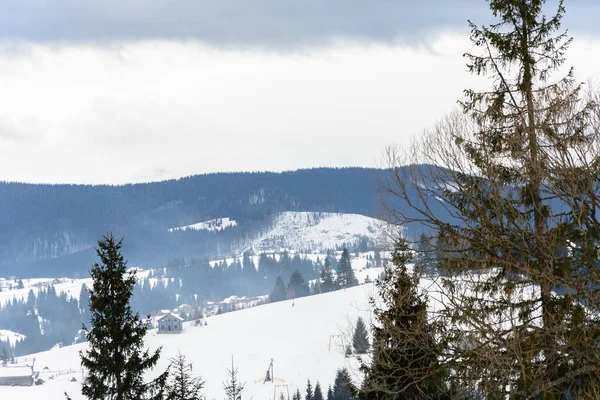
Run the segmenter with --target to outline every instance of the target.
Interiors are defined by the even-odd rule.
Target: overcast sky
[[[227,171],[283,170],[320,166],[378,166],[385,145],[405,142],[454,108],[464,89],[479,83],[467,74],[461,54],[469,49],[467,20],[489,21],[485,0],[404,0],[53,0],[0,0],[0,143],[0,180],[37,182],[118,183],[165,179],[206,172]],[[568,55],[579,79],[600,78],[600,31],[594,23],[600,9],[594,0],[568,0],[564,25],[576,39]]]

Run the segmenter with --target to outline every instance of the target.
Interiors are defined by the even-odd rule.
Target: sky
[[[391,0],[102,0],[0,0],[0,143],[0,180],[53,183],[123,183],[161,180],[202,173],[225,171],[277,171],[323,166],[381,166],[384,148],[391,144],[404,145],[456,107],[464,89],[484,84],[467,73],[462,55],[469,48],[467,20],[487,24],[491,19],[485,0],[425,1]],[[567,56],[579,80],[600,79],[600,31],[593,18],[600,14],[600,5],[594,0],[567,0],[563,26],[576,38]]]

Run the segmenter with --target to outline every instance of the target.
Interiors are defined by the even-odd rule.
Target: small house
[[[0,366],[0,386],[32,386],[34,382],[33,368],[29,366]]]
[[[162,316],[158,320],[158,333],[161,334],[177,333],[181,333],[183,328],[182,324],[184,320],[179,316],[170,312],[169,312]]]

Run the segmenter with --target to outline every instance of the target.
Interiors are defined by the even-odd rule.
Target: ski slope
[[[194,372],[206,380],[204,394],[207,399],[220,399],[224,397],[222,382],[226,380],[232,355],[240,378],[245,384],[243,399],[273,399],[274,388],[272,384],[254,381],[264,378],[270,359],[274,358],[274,376],[285,380],[291,394],[298,387],[304,393],[307,378],[314,384],[319,380],[325,392],[334,379],[336,370],[345,366],[357,375],[356,359],[345,358],[342,343],[349,343],[355,321],[359,315],[370,321],[368,300],[375,290],[371,283],[344,290],[250,308],[207,318],[207,326],[195,326],[192,322],[184,324],[184,332],[178,335],[158,335],[156,330],[150,330],[146,338],[146,346],[153,349],[163,345],[161,360],[152,376],[167,368],[169,358],[174,357],[180,350],[194,365]],[[45,382],[42,386],[22,387],[0,387],[0,400],[41,399],[55,400],[64,399],[65,390],[74,400],[84,399],[80,393],[81,373],[78,353],[87,347],[85,343],[55,349],[26,357],[35,357],[35,371],[42,371],[40,376]],[[72,377],[78,381],[71,382]]]

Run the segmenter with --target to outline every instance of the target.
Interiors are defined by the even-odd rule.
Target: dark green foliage
[[[304,280],[301,274],[296,270],[291,275],[287,290],[288,292],[288,298],[297,298],[307,296],[310,294],[308,286]]]
[[[354,390],[349,372],[346,368],[342,368],[337,371],[334,383],[332,395],[332,400],[352,400],[356,398],[353,394]],[[329,399],[329,393],[328,396]]]
[[[351,259],[350,254],[347,248],[344,248],[341,257],[339,261],[337,272],[337,279],[336,283],[338,288],[348,288],[357,285],[358,283],[351,265]]]
[[[376,321],[373,331],[374,350],[373,359],[370,365],[363,364],[361,368],[366,374],[361,391],[361,400],[382,399],[449,399],[444,380],[446,376],[437,364],[438,349],[434,339],[434,331],[427,321],[427,300],[417,292],[418,280],[407,273],[406,265],[411,259],[411,253],[405,240],[399,240],[392,255],[392,264],[385,268],[385,279],[377,282],[376,284],[382,304],[378,305],[375,299],[371,300]]]
[[[310,380],[307,380],[307,386],[306,391],[305,400],[314,400],[314,395],[312,386]]]
[[[287,290],[283,281],[280,277],[278,277],[273,290],[269,296],[269,302],[277,302],[282,301],[287,299]]]
[[[234,365],[233,356],[232,358],[231,368],[227,370],[228,376],[228,380],[225,382],[223,382],[223,387],[226,395],[225,400],[242,400],[242,392],[246,383],[242,384],[239,380],[237,367],[236,369]]]
[[[292,396],[292,400],[302,400],[302,396],[300,392],[299,388],[296,388],[296,390],[293,394]],[[283,393],[282,394],[283,396]]]
[[[353,349],[356,354],[366,354],[370,347],[367,328],[362,318],[358,317],[353,335],[352,341]]]
[[[314,391],[313,400],[324,400],[322,390],[319,381],[317,381]]]
[[[205,384],[201,377],[192,377],[192,363],[186,363],[185,356],[179,353],[177,357],[171,359],[169,378],[166,388],[167,400],[199,400],[203,399],[201,392]]]
[[[332,269],[331,264],[330,257],[326,257],[324,265],[320,273],[321,275],[321,292],[326,293],[335,290],[335,283]]]
[[[151,354],[147,350],[143,350],[143,340],[147,330],[147,325],[142,323],[138,314],[133,313],[129,303],[136,280],[134,273],[127,272],[125,260],[121,253],[122,241],[115,241],[112,235],[108,235],[98,242],[97,254],[101,262],[94,264],[90,272],[93,280],[93,285],[90,295],[91,329],[85,328],[90,349],[80,353],[82,366],[86,369],[86,376],[82,386],[82,395],[91,400],[137,400],[148,399],[157,400],[162,399],[168,372],[161,373],[155,380],[148,383],[143,382],[144,373],[156,365],[160,356],[160,348]]]
[[[331,385],[328,387],[327,398],[326,400],[335,400],[334,397],[333,390],[331,386]]]

